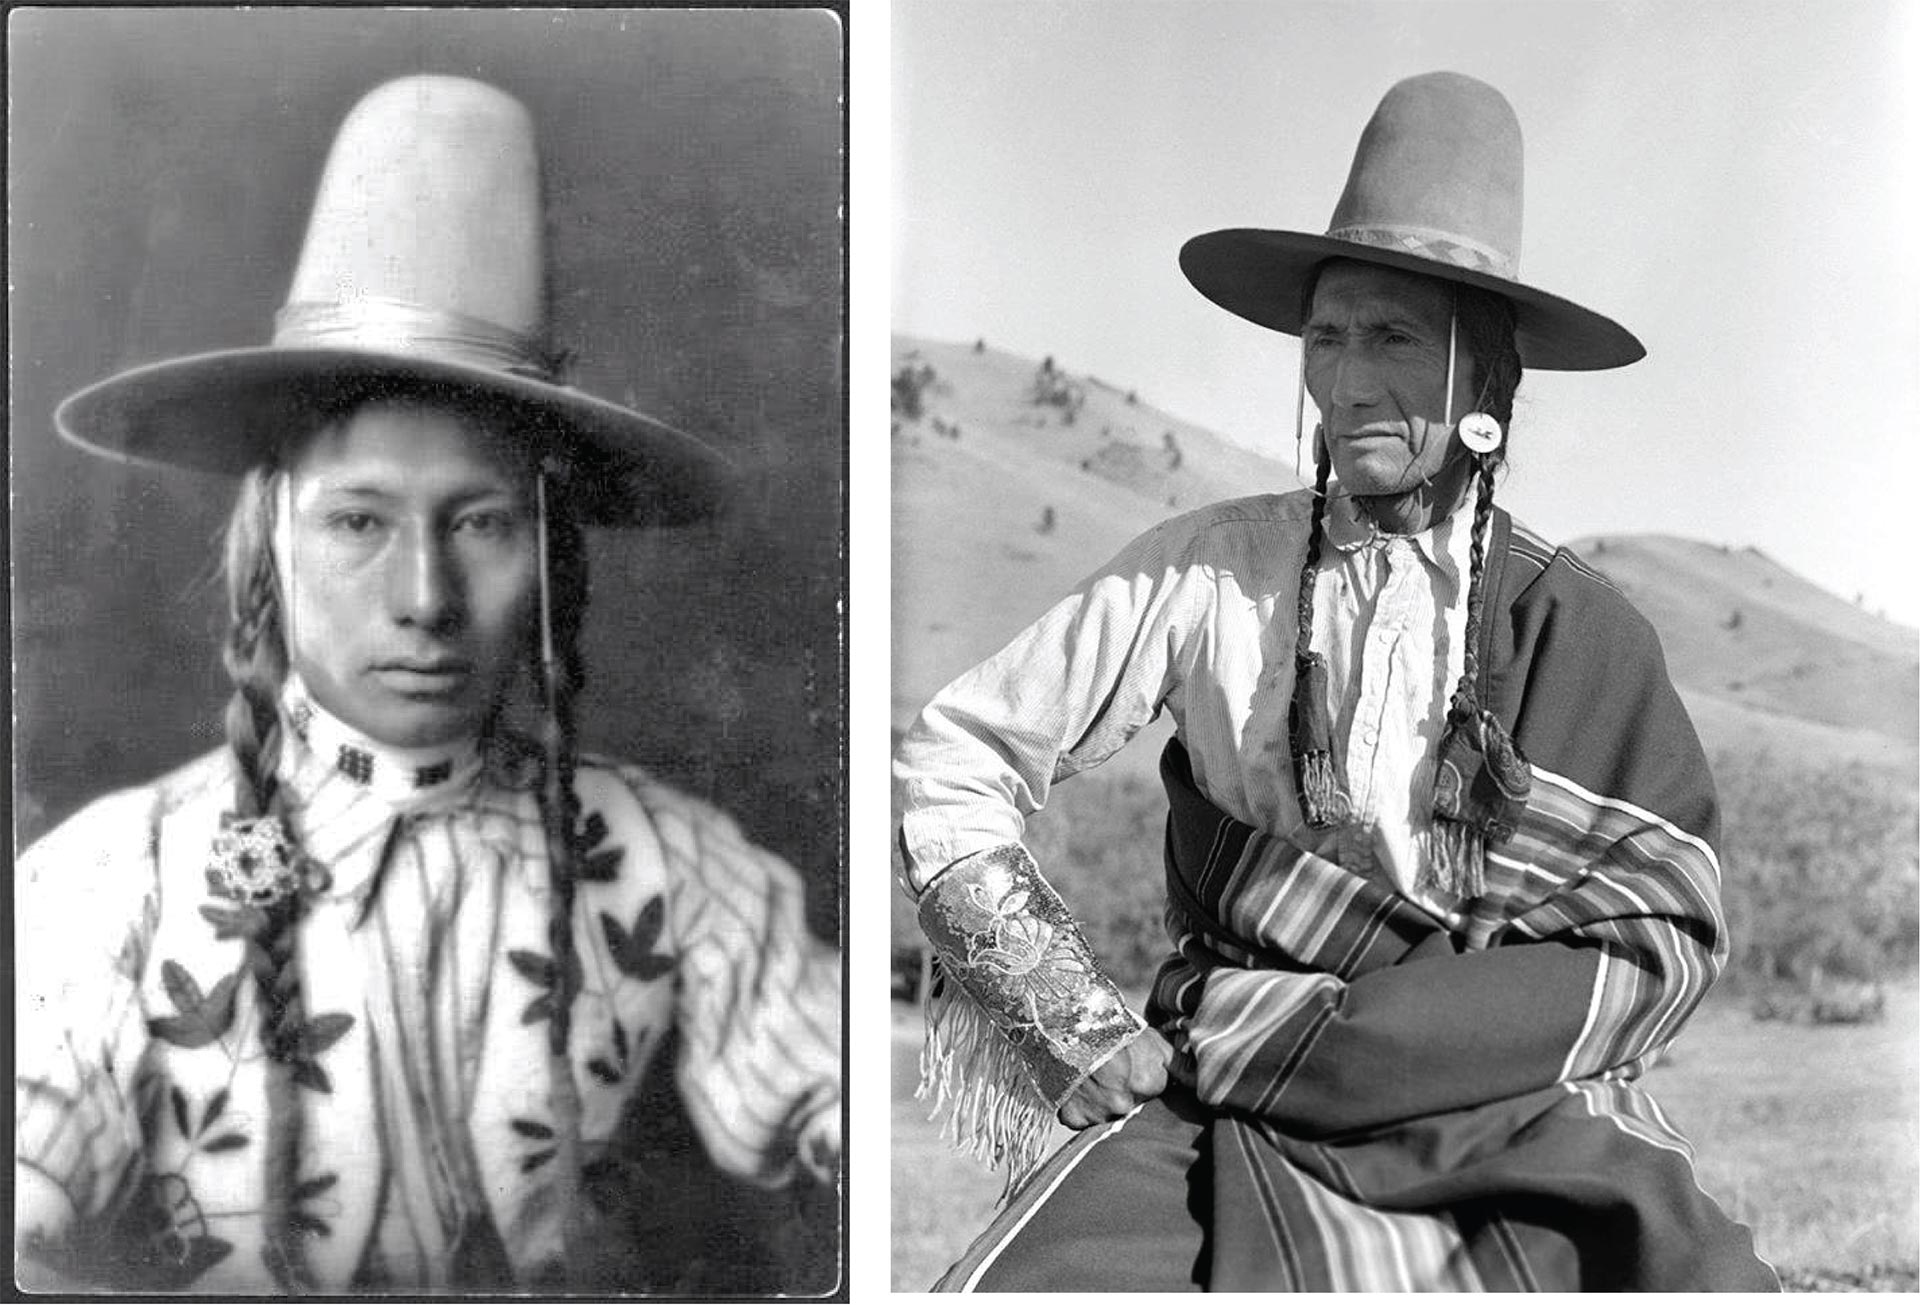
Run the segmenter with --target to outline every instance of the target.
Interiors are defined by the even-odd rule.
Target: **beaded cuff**
[[[942,871],[919,899],[919,920],[948,978],[929,1004],[920,1096],[954,1106],[946,1130],[957,1145],[995,1163],[1009,1163],[1009,1186],[1039,1159],[1058,1107],[1085,1076],[1142,1031],[1144,1024],[1097,965],[1083,934],[1023,846],[1009,843],[962,859]]]

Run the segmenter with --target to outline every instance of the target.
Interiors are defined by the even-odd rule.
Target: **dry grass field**
[[[1711,999],[1647,1083],[1664,1109],[1695,1145],[1701,1186],[1754,1231],[1761,1254],[1781,1271],[1789,1287],[1915,1289],[1920,1281],[1920,1050],[1920,989],[1910,982],[1891,993],[1886,1023],[1859,1027],[1755,1022],[1734,996]],[[893,1286],[900,1291],[925,1290],[986,1223],[999,1192],[999,1179],[977,1164],[950,1151],[914,1094],[920,1026],[913,1008],[895,1005],[893,1056]]]

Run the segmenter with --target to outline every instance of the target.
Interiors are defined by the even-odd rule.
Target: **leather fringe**
[[[1031,1073],[981,1005],[949,977],[943,977],[928,999],[925,1013],[926,1033],[920,1057],[921,1080],[915,1097],[932,1102],[929,1118],[948,1108],[941,1135],[957,1149],[995,1166],[1005,1163],[1007,1170],[1001,1203],[1043,1159],[1056,1113],[1032,1084]]]
[[[1419,885],[1422,889],[1455,898],[1476,898],[1485,892],[1485,837],[1480,831],[1459,821],[1436,817],[1427,839],[1429,852]]]
[[[1350,814],[1350,803],[1331,755],[1332,725],[1328,707],[1329,674],[1325,658],[1317,652],[1296,655],[1296,672],[1289,719],[1290,742],[1296,762],[1298,790],[1303,814],[1310,826],[1322,830],[1345,822]]]
[[[1330,751],[1312,750],[1301,754],[1299,758],[1300,792],[1304,814],[1309,824],[1315,828],[1327,828],[1345,821],[1347,814],[1347,803],[1336,773]]]

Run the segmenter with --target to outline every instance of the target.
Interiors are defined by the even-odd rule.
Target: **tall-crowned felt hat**
[[[1361,134],[1347,182],[1325,234],[1252,228],[1218,230],[1193,237],[1180,250],[1180,266],[1196,289],[1227,310],[1270,329],[1297,335],[1302,329],[1302,290],[1319,265],[1335,257],[1392,267],[1498,292],[1512,302],[1516,313],[1518,352],[1526,369],[1599,370],[1631,364],[1646,354],[1640,342],[1619,323],[1518,280],[1522,219],[1522,139],[1518,119],[1508,101],[1492,86],[1455,72],[1435,72],[1404,79],[1389,89]]]
[[[65,399],[55,414],[61,435],[91,452],[127,461],[238,475],[270,455],[277,442],[364,396],[419,392],[473,407],[537,442],[560,466],[576,513],[601,525],[677,525],[710,516],[722,505],[729,477],[726,461],[707,444],[662,422],[570,387],[549,335],[545,219],[533,125],[523,105],[495,87],[458,77],[420,75],[385,83],[365,96],[342,122],[324,170],[289,293],[265,346],[222,349],[138,366],[96,383]]]

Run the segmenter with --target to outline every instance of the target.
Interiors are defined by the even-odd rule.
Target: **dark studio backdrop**
[[[221,742],[223,600],[214,561],[232,485],[216,477],[122,466],[86,455],[56,438],[51,413],[63,396],[118,369],[168,356],[265,342],[283,300],[327,149],[349,106],[384,79],[418,71],[478,76],[522,99],[535,121],[547,180],[556,343],[576,351],[574,384],[701,436],[733,460],[741,480],[732,515],[716,525],[642,533],[593,532],[582,743],[632,760],[718,804],[807,875],[812,925],[828,939],[839,935],[844,837],[844,709],[843,26],[831,10],[440,10],[14,9],[8,28],[11,505],[15,836],[22,847],[95,795],[149,779]],[[711,1248],[696,1247],[683,1284],[719,1287]]]

